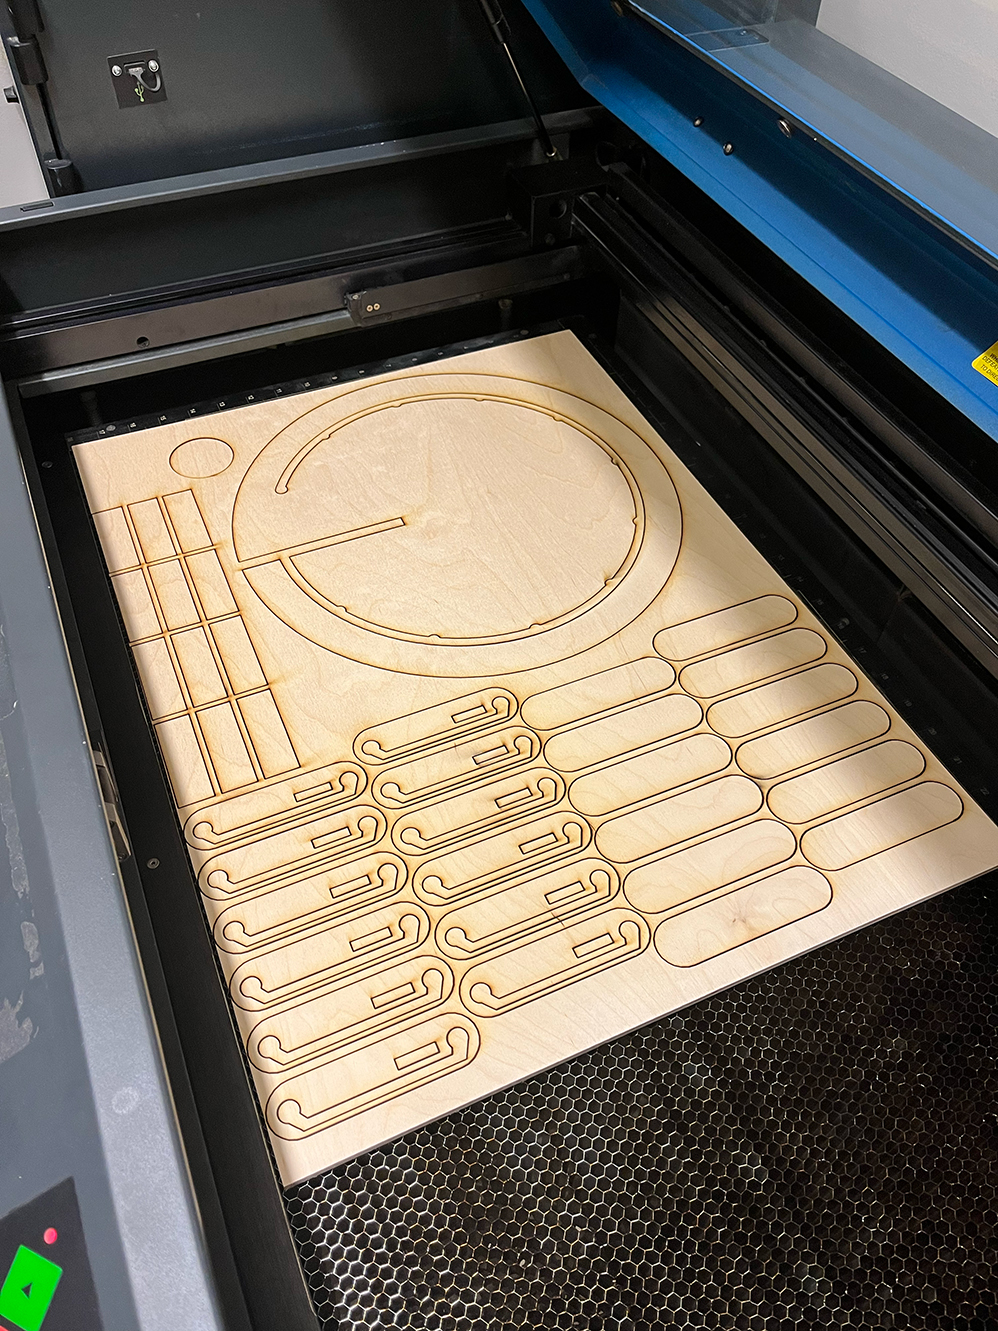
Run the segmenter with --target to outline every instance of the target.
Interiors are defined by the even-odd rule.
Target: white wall
[[[998,137],[998,0],[822,0],[817,26],[825,33],[897,76]]]
[[[44,180],[24,118],[20,103],[6,103],[1,90],[15,82],[8,66],[6,52],[0,42],[0,207],[6,207],[49,197]]]

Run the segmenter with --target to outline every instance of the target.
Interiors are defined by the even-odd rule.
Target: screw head
[[[146,867],[152,870],[157,869],[160,864],[160,860],[156,857],[148,859]]]
[[[734,151],[734,147],[732,143],[728,142],[723,145],[723,151],[725,155],[731,155]]]
[[[780,118],[777,123],[780,130],[787,138],[793,138],[793,129],[790,123],[786,119]]]
[[[704,117],[701,115],[699,115],[693,119],[693,126],[699,128],[704,124]]]
[[[116,64],[112,66],[111,72],[113,76],[117,78],[121,76],[122,72],[122,67]]]
[[[154,73],[159,70],[159,63],[154,58],[148,62],[148,70]]]

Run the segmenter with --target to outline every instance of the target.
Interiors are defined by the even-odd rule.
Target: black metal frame
[[[910,400],[894,400],[871,385],[861,359],[871,353],[856,340],[852,364],[830,349],[812,327],[627,170],[616,167],[605,197],[582,198],[576,208],[576,227],[631,294],[637,306],[881,558],[990,672],[998,677],[998,495],[969,471],[964,458],[989,456],[994,444],[956,413],[934,403],[936,418],[947,420],[946,449],[914,421],[912,414],[928,394],[909,381]],[[813,291],[806,296],[811,317],[822,314]],[[777,289],[793,295],[794,282],[784,273]]]
[[[43,539],[50,552],[50,568],[91,745],[107,756],[122,803],[131,854],[119,866],[153,1007],[223,1318],[233,1331],[279,1324],[293,1331],[316,1331],[276,1187],[271,1159],[205,922],[190,906],[198,897],[173,810],[167,780],[143,703],[122,626],[70,452],[49,440],[38,457],[31,449],[23,455]],[[24,417],[16,413],[15,431],[24,433]]]
[[[70,202],[82,190],[88,195],[117,192],[136,198],[160,191],[165,178],[194,171],[217,187],[223,179],[252,175],[295,168],[290,154],[310,145],[314,151],[296,161],[299,169],[314,170],[320,158],[393,152],[397,142],[475,134],[474,125],[494,133],[503,121],[526,114],[545,156],[557,157],[557,131],[542,114],[577,104],[577,85],[518,0],[507,0],[507,17],[471,0],[428,0],[418,13],[406,4],[373,17],[348,1],[296,0],[279,13],[249,13],[221,0],[192,26],[185,15],[130,11],[95,0],[84,11],[71,0],[49,0],[42,13],[34,0],[11,0],[0,9],[0,36],[8,50],[19,96],[53,199],[30,203],[25,211]],[[120,80],[114,69],[156,56],[166,63],[138,107],[126,69]],[[137,48],[154,34],[162,50]],[[120,110],[141,111],[122,120]],[[487,37],[496,37],[500,55]]]
[[[25,459],[90,729],[113,766],[134,854],[123,869],[216,1273],[231,1326],[315,1328],[261,1122],[163,771],[66,436],[114,419],[138,429],[137,403],[164,415],[201,399],[200,413],[282,379],[304,390],[318,371],[391,368],[396,358],[482,337],[505,337],[555,318],[574,328],[669,439],[681,457],[985,806],[996,807],[988,783],[998,722],[998,692],[980,663],[995,672],[997,657],[972,627],[992,613],[989,538],[997,523],[990,489],[965,466],[980,444],[972,427],[892,366],[842,321],[840,325],[759,248],[612,125],[600,156],[616,159],[604,189],[574,198],[571,242],[551,247],[503,217],[413,241],[382,242],[378,264],[345,254],[319,274],[287,265],[252,274],[237,291],[223,274],[157,293],[128,292],[88,312],[34,311],[7,344],[8,367],[26,367],[17,343],[42,349],[20,382]],[[258,323],[279,308],[305,319],[337,317],[335,334],[294,340]],[[382,283],[399,317],[385,325],[350,317],[348,295]],[[124,353],[139,320],[159,329],[164,346]],[[947,451],[910,423],[912,414],[930,425],[945,421]],[[170,340],[178,314],[186,329],[215,334],[181,344]],[[575,146],[594,163],[594,138],[582,129]],[[477,172],[499,170],[492,148],[483,148]]]

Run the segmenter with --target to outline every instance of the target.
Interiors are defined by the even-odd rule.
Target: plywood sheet
[[[572,335],[561,332],[333,388],[76,446],[76,453],[284,1181],[294,1182],[611,1037],[998,865],[998,831],[711,499]]]

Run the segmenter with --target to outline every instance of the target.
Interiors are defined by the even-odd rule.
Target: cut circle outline
[[[182,442],[169,455],[169,466],[179,475],[189,479],[205,479],[222,474],[234,461],[234,450],[226,441],[213,437],[199,437]]]
[[[607,410],[563,390],[510,377],[444,373],[406,377],[401,386],[410,387],[417,378],[422,392],[399,395],[399,380],[367,385],[319,405],[289,424],[260,451],[242,481],[233,509],[233,544],[244,576],[265,605],[292,629],[313,643],[353,660],[403,673],[441,677],[469,677],[531,669],[576,655],[615,635],[645,611],[664,588],[677,562],[682,542],[682,513],[676,488],[662,459],[638,432]],[[579,432],[611,458],[628,486],[635,508],[635,535],[623,563],[594,595],[550,621],[524,629],[475,638],[451,638],[385,627],[364,619],[332,601],[308,581],[294,557],[304,551],[267,551],[253,541],[254,523],[240,520],[241,511],[248,515],[261,492],[279,499],[290,494],[295,471],[315,449],[350,423],[406,403],[458,398],[502,402],[545,414]]]

